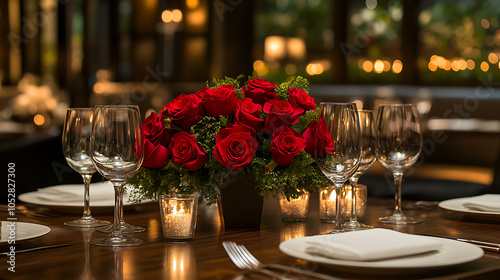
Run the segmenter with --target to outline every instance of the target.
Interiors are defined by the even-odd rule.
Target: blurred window
[[[440,0],[420,0],[421,9],[418,20],[420,29],[419,40],[420,54],[418,58],[418,70],[423,84],[448,84],[452,85],[477,84],[480,76],[489,76],[489,79],[497,80],[500,76],[499,62],[500,50],[500,0],[486,0],[482,1],[472,0]]]
[[[289,75],[304,75],[314,83],[332,83],[333,67],[342,67],[343,63],[333,60],[335,31],[340,29],[333,26],[334,17],[344,12],[348,15],[345,24],[341,29],[347,32],[347,40],[339,43],[346,63],[346,76],[342,83],[372,84],[409,83],[436,85],[461,85],[474,86],[478,84],[481,78],[495,80],[500,78],[500,0],[415,0],[408,2],[401,0],[348,0],[346,11],[337,11],[333,6],[333,1],[319,0],[259,0],[256,5],[254,68],[259,76],[271,79],[280,78]],[[402,51],[414,48],[415,51],[405,58]],[[405,10],[417,11],[415,15],[405,15]],[[405,74],[411,78],[404,80]]]
[[[261,0],[256,3],[255,24],[255,32],[256,40],[254,69],[258,75],[274,80],[278,80],[290,75],[298,75],[307,76],[311,82],[330,82],[331,56],[333,45],[333,33],[331,21],[332,7],[332,1],[322,0],[302,0],[298,1],[288,0]]]

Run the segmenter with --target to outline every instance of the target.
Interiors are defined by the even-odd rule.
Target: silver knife
[[[427,236],[441,238],[449,239],[472,244],[476,245],[487,251],[493,252],[500,253],[500,244],[493,243],[482,241],[481,241],[470,239],[457,238],[442,236],[426,234],[415,234],[418,235]]]

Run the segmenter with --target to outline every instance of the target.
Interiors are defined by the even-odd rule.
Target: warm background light
[[[173,21],[177,23],[182,21],[183,15],[182,17],[182,12],[180,10],[176,9],[174,9],[171,14],[172,18],[172,22]]]
[[[162,13],[161,17],[163,22],[168,23],[172,21],[172,12],[169,10],[164,10]]]
[[[468,61],[467,59],[467,69],[472,70],[475,68],[475,62],[473,60],[469,59]]]
[[[495,53],[491,53],[488,55],[488,59],[490,63],[494,64],[498,63],[499,60],[497,55]]]
[[[264,56],[267,62],[268,61],[269,61],[281,59],[285,57],[286,53],[286,41],[284,37],[278,36],[269,36],[265,38],[265,43]]]
[[[37,114],[35,115],[33,120],[36,125],[40,126],[44,125],[45,121],[45,117],[44,116],[40,114]]]
[[[395,60],[393,63],[392,67],[392,71],[396,74],[398,74],[402,72],[403,67],[403,63],[399,60]]]
[[[489,69],[489,64],[485,61],[483,61],[480,66],[480,67],[483,72],[487,72]]]
[[[374,64],[374,69],[376,73],[382,73],[384,69],[384,63],[380,60],[376,60]]]
[[[368,73],[372,72],[373,70],[373,63],[370,61],[365,61],[362,66],[364,71]]]

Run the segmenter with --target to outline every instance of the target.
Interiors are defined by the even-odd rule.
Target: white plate
[[[439,203],[439,207],[449,211],[461,213],[473,218],[493,220],[500,220],[500,213],[496,212],[491,212],[471,210],[464,207],[463,203],[470,201],[470,197],[465,197],[463,198],[459,198],[447,200],[443,201]]]
[[[58,211],[67,211],[76,213],[82,211],[81,207],[84,207],[83,196],[81,201],[76,201],[74,200],[57,202],[53,201],[48,201],[40,197],[40,193],[36,191],[24,193],[19,195],[18,198],[22,202],[46,207]],[[114,195],[112,190],[108,199],[101,197],[98,199],[90,199],[90,210],[94,213],[98,213],[109,212],[114,206]],[[123,199],[123,207],[129,207],[135,205],[129,201],[129,196],[124,194]],[[139,203],[141,204],[153,201],[151,200],[144,200]],[[83,183],[81,187],[82,197],[83,195]]]
[[[50,228],[44,225],[37,224],[31,223],[20,222],[16,222],[15,236],[15,240],[18,241],[38,237],[42,236],[50,232],[51,230]],[[0,243],[3,243],[8,241],[9,232],[3,233],[1,238]],[[11,231],[8,227],[3,226],[1,231]],[[1,221],[5,224],[10,224],[10,221]]]
[[[312,255],[305,252],[305,248],[309,245],[305,242],[324,237],[323,234],[318,236],[312,236],[294,239],[282,242],[279,247],[282,252],[290,256],[305,260],[325,264],[332,265],[345,270],[359,269],[355,271],[364,272],[358,268],[381,270],[398,270],[398,271],[411,269],[438,268],[470,262],[482,257],[484,252],[480,247],[470,244],[453,240],[439,238],[427,237],[436,239],[443,243],[443,247],[439,251],[399,258],[376,261],[351,261],[328,258],[316,255]]]

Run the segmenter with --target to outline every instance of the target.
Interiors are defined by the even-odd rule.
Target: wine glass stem
[[[335,183],[336,201],[336,215],[335,222],[334,231],[343,231],[341,219],[341,210],[342,191],[343,183]]]
[[[395,194],[395,203],[396,201],[394,213],[395,217],[396,215],[398,216],[403,214],[401,204],[401,187],[402,183],[403,173],[394,173]]]
[[[113,182],[114,187],[115,191],[115,200],[114,219],[113,232],[121,232],[121,225],[120,223],[123,219],[123,209],[122,198],[123,186],[123,182]]]
[[[350,224],[355,223],[357,222],[356,203],[356,193],[358,178],[353,176],[350,178],[351,188],[351,211]]]
[[[91,218],[91,213],[89,203],[90,202],[89,187],[92,176],[92,174],[84,174],[82,176],[84,183],[84,207],[83,218],[86,219]]]

